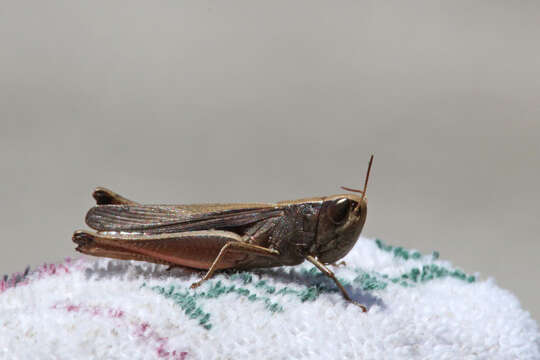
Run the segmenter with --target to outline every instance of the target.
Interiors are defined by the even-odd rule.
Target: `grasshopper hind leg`
[[[96,233],[80,230],[73,234],[73,241],[78,245],[76,250],[85,254],[127,260],[134,260],[152,262],[171,266],[204,270],[208,269],[205,276],[199,281],[192,284],[192,288],[198,287],[205,281],[212,277],[216,270],[227,269],[232,269],[248,260],[259,258],[269,259],[276,262],[280,254],[277,250],[268,248],[245,242],[238,234],[232,232],[219,230],[189,231],[178,233],[156,234],[120,234]]]
[[[144,255],[131,252],[112,246],[101,244],[91,233],[84,231],[76,231],[73,235],[73,241],[78,245],[75,251],[88,255],[118,259],[123,260],[131,260],[151,262],[165,265],[174,266],[172,263],[165,261],[160,261]]]

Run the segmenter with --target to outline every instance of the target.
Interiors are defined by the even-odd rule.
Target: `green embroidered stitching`
[[[397,277],[390,278],[388,275],[375,273],[376,275],[388,280],[392,283],[398,284],[404,287],[415,286],[414,283],[424,283],[432,280],[449,276],[458,279],[471,283],[476,281],[475,275],[468,275],[462,271],[457,269],[452,270],[435,264],[429,265],[423,265],[422,268],[414,268],[409,271]],[[379,249],[383,251],[393,253],[394,256],[405,260],[422,258],[422,254],[416,251],[412,252],[401,247],[394,247],[383,243],[381,239],[376,239],[375,242]],[[370,279],[368,274],[359,269],[354,270],[362,274],[352,281],[357,282],[372,281],[372,285],[365,285],[365,290],[377,290],[384,289],[388,283],[378,280],[374,276]],[[435,251],[432,254],[432,259],[435,260],[439,258],[439,252]]]
[[[417,268],[414,268],[398,277],[391,278],[390,280],[394,283],[399,283],[403,286],[415,286],[410,282],[417,283],[424,283],[436,279],[447,277],[451,277],[471,283],[475,282],[476,280],[475,276],[466,274],[460,270],[456,269],[454,270],[450,270],[444,267],[433,264],[429,265],[424,265],[421,269]]]
[[[375,276],[369,274],[363,271],[360,275],[353,279],[353,282],[360,284],[362,291],[382,290],[387,287],[387,283],[379,279]],[[362,271],[357,269],[357,273]]]
[[[476,280],[475,276],[466,274],[459,270],[450,270],[446,268],[432,264],[433,265],[424,265],[421,269],[415,268],[397,277],[390,277],[386,274],[381,274],[375,272],[371,275],[359,269],[355,269],[356,273],[361,273],[352,281],[355,283],[360,283],[361,289],[365,291],[382,290],[386,288],[388,284],[388,282],[406,287],[414,286],[419,283],[425,283],[432,280],[447,277],[452,277],[471,283],[475,282]],[[389,281],[387,282],[381,279],[381,278]]]
[[[274,313],[283,311],[283,307],[280,304],[272,302],[269,297],[257,295],[248,289],[234,285],[227,286],[223,285],[221,281],[209,282],[210,287],[207,291],[192,293],[184,287],[171,285],[168,289],[162,286],[152,286],[150,289],[167,298],[171,298],[175,304],[181,307],[185,314],[191,319],[195,319],[200,318],[198,323],[206,329],[211,329],[212,325],[209,321],[211,315],[203,311],[201,307],[197,306],[197,299],[208,299],[217,298],[225,294],[232,293],[247,297],[248,301],[261,301],[265,303],[265,308]],[[245,273],[239,273],[235,278],[241,277],[244,281],[251,282],[251,274]],[[265,284],[257,283],[259,288],[263,287],[267,293],[271,293],[276,290]],[[299,291],[293,290],[295,294],[302,296],[305,291]],[[143,283],[140,288],[146,287],[146,283]],[[177,287],[182,289],[179,291],[175,291]],[[289,293],[287,290],[281,293]]]
[[[292,294],[297,296],[302,302],[309,301],[315,301],[321,293],[332,292],[337,292],[338,288],[329,288],[321,284],[306,287],[302,290],[298,290],[292,289],[286,286],[278,290],[273,286],[267,285],[266,280],[260,280],[255,284],[255,288],[262,288],[267,294],[284,295]],[[252,283],[253,279],[252,275],[247,272],[239,272],[241,273],[236,273],[230,276],[230,280],[241,280],[246,285]],[[302,269],[302,274],[308,277],[321,276],[320,272],[314,267],[310,269]],[[340,279],[340,281],[346,282],[345,281]]]
[[[394,247],[390,245],[386,245],[381,239],[376,239],[375,241],[378,248],[386,252],[393,253],[394,256],[405,260],[409,260],[409,258],[417,260],[424,256],[420,252],[416,251],[412,252],[402,247]],[[431,255],[433,260],[439,259],[439,252],[435,251]]]
[[[269,298],[265,296],[261,296],[251,292],[249,289],[245,288],[237,287],[233,284],[234,285],[227,286],[223,285],[221,281],[217,281],[216,283],[210,283],[210,289],[206,292],[195,293],[197,294],[195,296],[202,298],[216,298],[222,295],[230,293],[235,293],[247,297],[249,301],[263,301],[265,304],[265,308],[272,312],[283,312],[283,307],[277,303],[273,303]],[[251,283],[251,275],[248,274],[250,278]]]
[[[201,307],[197,306],[197,298],[196,294],[191,294],[187,289],[181,292],[175,291],[175,287],[171,285],[168,290],[164,287],[160,286],[152,286],[150,289],[159,294],[167,298],[171,298],[175,304],[179,306],[189,318],[194,320],[199,318],[199,325],[208,330],[211,330],[212,324],[209,322],[210,314],[203,311]],[[143,283],[140,288],[146,287],[146,283]]]
[[[188,289],[182,286],[176,286],[172,285],[168,288],[161,286],[152,286],[150,289],[167,298],[171,298],[175,304],[179,306],[190,319],[199,319],[199,324],[208,330],[213,326],[210,322],[210,314],[205,312],[197,303],[197,299],[213,299],[229,293],[235,293],[241,296],[245,296],[250,301],[261,301],[265,303],[265,308],[272,313],[284,312],[283,306],[276,302],[272,302],[269,297],[256,294],[252,290],[234,285],[226,286],[219,280],[216,282],[210,281],[206,283],[210,286],[207,291],[191,293]],[[252,274],[245,272],[230,275],[231,280],[238,280],[242,281],[244,285],[250,284],[257,289],[262,289],[266,294],[283,295],[293,295],[299,298],[301,302],[316,300],[321,293],[332,292],[336,292],[339,290],[320,285],[312,286],[307,286],[300,290],[292,289],[286,286],[283,287],[278,290],[275,286],[269,286],[265,280],[261,280],[254,284]],[[313,274],[313,270],[306,270],[306,273]],[[146,283],[143,283],[140,288],[147,287]],[[180,290],[176,291],[178,287]]]
[[[167,288],[160,286],[154,286],[149,288],[157,293],[172,299],[175,304],[179,306],[190,319],[199,321],[199,325],[208,330],[213,326],[210,321],[211,314],[205,312],[197,303],[197,299],[214,299],[226,294],[233,293],[245,297],[252,302],[259,301],[264,302],[266,309],[273,313],[284,312],[283,306],[276,302],[272,302],[268,296],[257,294],[255,290],[261,290],[264,294],[275,295],[292,295],[299,298],[301,302],[316,300],[321,294],[339,292],[333,284],[320,283],[310,286],[305,286],[300,290],[285,286],[280,288],[268,284],[267,280],[259,280],[255,282],[252,274],[248,272],[240,272],[231,275],[229,279],[233,281],[240,281],[244,287],[234,285],[223,285],[221,280],[207,282],[207,291],[199,292],[193,292],[183,286],[171,286]],[[358,268],[353,269],[358,275],[351,282],[359,286],[362,291],[369,291],[384,290],[390,284],[396,284],[404,287],[415,286],[420,283],[425,283],[438,278],[453,277],[471,283],[476,281],[475,276],[467,274],[460,270],[449,269],[435,264],[429,264],[418,268],[414,268],[396,277],[389,277],[389,275],[375,272],[368,273]],[[412,259],[417,260],[422,258],[422,254],[416,251],[412,252],[403,248],[384,244],[380,239],[376,239],[376,243],[379,249],[392,253],[396,257],[406,260]],[[301,270],[301,274],[313,281],[322,276],[316,267]],[[431,257],[435,261],[439,256],[439,252],[434,252]],[[339,278],[344,286],[350,285],[349,281]],[[146,283],[142,283],[141,288],[146,287]],[[250,286],[254,289],[249,289],[245,286]]]

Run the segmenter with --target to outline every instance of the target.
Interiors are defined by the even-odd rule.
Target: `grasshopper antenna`
[[[362,194],[362,200],[363,198],[364,200],[367,189],[368,182],[372,165],[374,156],[373,153],[370,158],[370,159],[366,175],[365,179],[364,186],[363,190],[360,190],[341,186],[342,189],[348,191],[360,193]]]
[[[364,199],[367,189],[368,182],[372,165],[374,156],[373,153],[370,158],[370,159],[366,175],[365,179],[364,188],[362,194],[362,199]]]

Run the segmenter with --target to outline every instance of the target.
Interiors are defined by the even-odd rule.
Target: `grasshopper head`
[[[352,248],[356,242],[360,234],[366,219],[367,211],[367,204],[366,200],[357,195],[349,194],[343,195],[336,195],[325,198],[320,210],[319,219],[315,244],[314,254],[322,263],[333,263],[345,256]]]
[[[365,179],[363,191],[344,187],[341,187],[345,190],[361,193],[361,196],[353,194],[336,195],[324,198],[320,211],[315,244],[312,255],[316,256],[318,260],[324,263],[333,263],[345,256],[352,248],[356,242],[360,234],[366,219],[367,211],[367,200],[365,197],[370,172],[373,159],[373,154],[370,159]]]

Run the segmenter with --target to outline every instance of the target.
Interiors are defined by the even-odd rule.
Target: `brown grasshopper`
[[[191,284],[191,288],[196,288],[211,277],[216,270],[227,269],[247,269],[299,265],[306,259],[335,282],[345,299],[359,305],[365,313],[366,306],[355,303],[327,265],[333,264],[347,254],[357,241],[366,219],[367,209],[366,190],[373,159],[371,155],[363,190],[341,187],[345,190],[362,194],[345,194],[269,203],[207,204],[179,205],[143,205],[125,198],[105,188],[98,188],[92,193],[98,205],[89,210],[86,216],[86,222],[96,233],[81,230],[74,232],[73,241],[78,244],[76,250],[85,254],[127,260],[136,260],[189,268],[208,270],[200,281]]]

